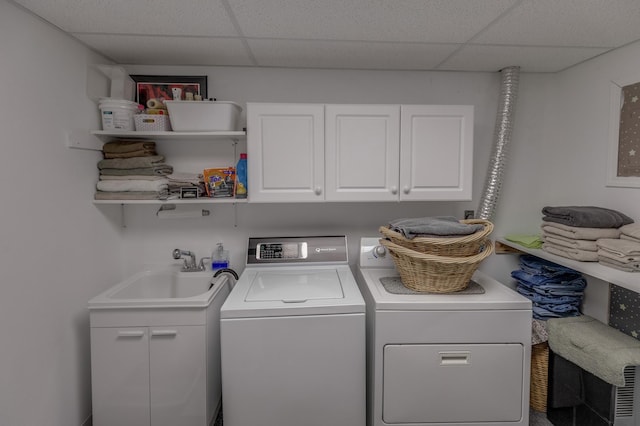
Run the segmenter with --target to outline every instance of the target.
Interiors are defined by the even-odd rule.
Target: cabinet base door
[[[206,400],[207,396],[206,381],[207,373],[206,369],[205,326],[177,326],[173,327],[150,327],[149,357],[150,361],[150,383],[151,425],[156,426],[206,426]]]
[[[150,424],[149,403],[149,376],[148,333],[146,328],[125,328],[91,328],[91,353],[93,426],[138,426]]]

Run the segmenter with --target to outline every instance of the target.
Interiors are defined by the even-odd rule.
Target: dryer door
[[[518,421],[522,416],[524,348],[521,344],[468,344],[461,345],[409,344],[405,345],[388,345],[384,347],[383,400],[383,420],[388,424],[407,423],[452,423],[501,422]]]

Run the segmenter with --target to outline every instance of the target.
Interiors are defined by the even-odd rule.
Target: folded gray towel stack
[[[437,217],[407,218],[393,220],[389,222],[389,228],[394,231],[402,234],[405,238],[410,239],[422,236],[457,237],[469,235],[484,230],[484,225],[480,224],[470,224],[462,223],[453,216],[441,216]]]

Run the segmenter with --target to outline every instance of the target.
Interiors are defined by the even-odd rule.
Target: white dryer
[[[528,426],[529,406],[531,312],[531,302],[506,286],[477,270],[468,289],[462,293],[440,294],[419,294],[403,287],[390,257],[378,242],[378,238],[362,238],[357,278],[367,305],[367,417],[369,426],[448,426],[455,425]]]
[[[246,268],[221,309],[221,337],[223,413],[225,426],[365,426],[365,402],[365,304],[348,264],[346,237],[250,238]]]

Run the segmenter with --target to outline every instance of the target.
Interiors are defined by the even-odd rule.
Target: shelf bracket
[[[72,130],[67,133],[67,139],[66,144],[67,148],[101,151],[103,146],[103,141],[99,138],[88,131],[84,130],[76,129],[77,130]]]
[[[125,214],[125,204],[121,203],[120,206],[120,220],[121,228],[126,229]]]

